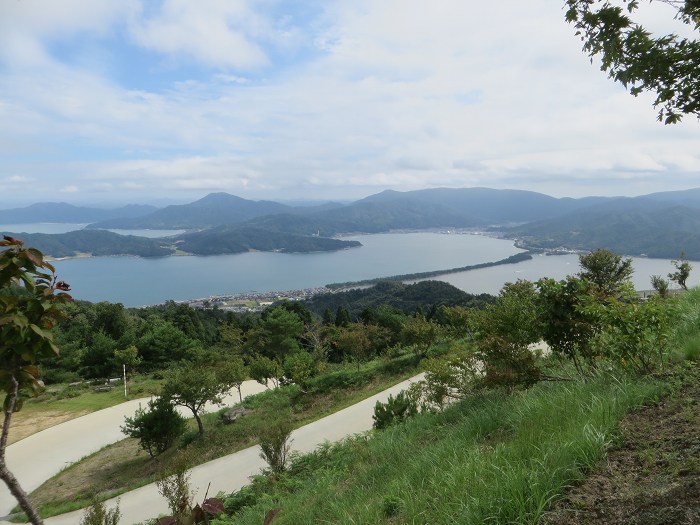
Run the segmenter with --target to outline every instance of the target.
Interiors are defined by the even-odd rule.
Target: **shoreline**
[[[387,281],[416,281],[444,275],[509,264],[516,264],[533,259],[532,252],[522,252],[500,260],[455,268],[383,277],[344,283],[333,283],[322,286],[293,290],[259,292],[255,291],[214,295],[203,298],[187,299],[174,302],[197,308],[209,308],[218,307],[227,310],[234,310],[257,311],[262,305],[251,308],[227,304],[245,301],[253,301],[260,302],[261,298],[273,302],[283,300],[291,300],[295,301],[309,299],[315,296],[333,293],[340,293],[353,289],[370,287],[380,282]]]
[[[360,287],[370,286],[379,282],[386,281],[416,281],[438,276],[464,272],[485,268],[509,264],[516,264],[532,259],[532,251],[525,251],[497,261],[476,264],[448,269],[397,275],[363,280],[338,283],[329,283],[325,287],[333,291],[340,291]]]

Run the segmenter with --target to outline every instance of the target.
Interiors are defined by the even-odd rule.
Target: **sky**
[[[497,3],[457,0],[171,0],[0,0],[0,209],[46,201],[75,203],[188,202],[219,190],[254,200],[353,200],[388,189],[403,191],[435,187],[481,187],[526,189],[555,196],[634,195],[700,186],[700,123],[693,116],[672,127],[658,123],[651,95],[630,96],[583,53],[575,29],[564,21],[564,0],[501,0]],[[640,15],[656,31],[675,30],[672,8],[656,1]]]

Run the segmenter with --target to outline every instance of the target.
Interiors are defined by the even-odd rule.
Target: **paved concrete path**
[[[377,401],[386,401],[389,395],[395,395],[404,390],[412,383],[422,378],[420,375],[398,384],[384,391],[347,408],[311,423],[294,431],[292,435],[292,450],[303,452],[310,452],[326,441],[337,441],[346,436],[368,430],[372,427],[372,418],[374,406]],[[196,490],[195,502],[201,500],[210,482],[209,495],[212,496],[221,491],[230,493],[249,483],[249,476],[257,474],[267,465],[259,456],[259,447],[255,446],[201,465],[192,469],[191,484]],[[122,515],[119,525],[131,525],[145,520],[156,515],[169,513],[166,502],[158,493],[155,485],[151,484],[125,494],[106,503],[109,508],[115,506],[118,498]],[[81,510],[46,519],[44,525],[77,525],[83,513]]]
[[[23,489],[28,493],[36,489],[45,481],[69,465],[98,450],[125,437],[120,429],[126,416],[133,416],[140,404],[145,407],[150,398],[145,398],[130,401],[77,418],[36,433],[7,447],[6,454],[8,467],[18,479]],[[17,503],[4,483],[0,483],[0,516],[8,515]],[[246,396],[265,390],[265,386],[249,379],[242,386],[242,395]],[[237,390],[233,389],[224,400],[225,405],[233,405],[239,401]],[[179,411],[186,417],[192,417],[192,413],[185,408]],[[208,405],[207,410],[219,408]]]

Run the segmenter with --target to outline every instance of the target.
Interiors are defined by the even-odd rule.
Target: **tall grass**
[[[232,518],[220,519],[217,524],[260,524],[265,511],[277,505],[283,509],[275,521],[276,525],[305,523],[344,524],[402,523],[409,524],[534,524],[550,501],[596,462],[614,437],[618,420],[633,407],[658,397],[664,388],[659,382],[618,380],[611,377],[600,377],[588,382],[541,384],[519,394],[508,396],[493,392],[452,406],[442,413],[422,416],[381,433],[370,439],[349,441],[340,457],[316,472],[290,494],[268,496],[256,506],[244,509]]]
[[[671,338],[670,344],[672,356],[677,359],[681,359],[697,361],[700,357],[700,288],[693,288],[676,300],[676,309],[674,333]]]

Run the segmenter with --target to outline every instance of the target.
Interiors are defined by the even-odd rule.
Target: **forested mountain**
[[[253,250],[306,253],[320,251],[331,251],[360,246],[359,242],[265,231],[249,227],[224,226],[167,239],[155,239],[133,236],[125,236],[103,230],[82,230],[60,234],[23,234],[8,232],[3,233],[13,236],[42,251],[45,255],[57,258],[85,255],[101,256],[118,255],[132,255],[144,257],[154,257],[171,255],[178,251],[183,254],[204,255],[235,254]]]
[[[365,309],[376,309],[383,305],[387,305],[402,311],[408,314],[412,314],[419,308],[426,310],[439,306],[465,306],[479,308],[494,300],[493,296],[486,294],[473,295],[460,290],[448,283],[440,281],[423,281],[408,285],[398,281],[382,281],[371,287],[328,294],[321,294],[303,303],[307,308],[321,317],[327,309],[335,313],[338,308],[345,308],[353,319],[357,318]]]
[[[622,201],[616,206],[589,209],[552,220],[536,222],[505,231],[509,237],[518,237],[523,245],[528,247],[550,249],[560,247],[584,250],[607,248],[621,254],[630,255],[646,255],[650,257],[669,258],[677,258],[682,251],[689,259],[700,260],[700,209],[677,206],[670,206],[648,199]]]
[[[685,206],[693,208],[700,208],[700,188],[694,188],[694,189],[675,191],[653,193],[645,196],[645,198],[665,203]]]
[[[0,223],[7,224],[33,223],[42,222],[67,223],[86,223],[116,218],[134,218],[154,212],[158,208],[147,205],[129,205],[112,209],[105,209],[75,206],[65,203],[37,203],[26,207],[0,210]]]
[[[438,188],[403,192],[388,190],[361,200],[357,203],[369,202],[386,204],[409,203],[415,206],[425,205],[436,206],[468,219],[475,225],[500,224],[512,222],[527,222],[552,217],[611,199],[602,197],[592,197],[581,199],[564,198],[560,199],[536,192],[519,190],[499,190],[487,188]]]
[[[183,235],[178,237],[176,243],[178,249],[192,254],[201,255],[230,254],[246,252],[251,250],[264,251],[299,252],[331,251],[360,246],[359,242],[334,239],[318,236],[283,233],[247,226],[234,225],[232,226],[221,226],[198,232]]]
[[[339,208],[303,215],[295,215],[287,214],[267,216],[252,220],[249,224],[267,230],[305,234],[335,235],[343,233],[377,233],[400,229],[463,228],[477,226],[479,221],[458,214],[437,205],[425,204],[414,202],[391,202],[387,203],[359,202]]]
[[[171,255],[175,250],[163,241],[141,237],[120,235],[112,232],[98,230],[80,230],[61,234],[23,234],[11,233],[16,237],[25,242],[26,245],[34,247],[42,251],[45,255],[57,258],[77,256],[83,254],[99,256],[116,255],[134,255],[144,257],[153,257]]]
[[[114,219],[90,224],[87,228],[100,229],[197,229],[242,222],[259,216],[285,212],[291,207],[271,201],[254,201],[245,199],[225,193],[212,193],[201,199],[185,205],[171,205],[144,216],[135,218]]]

